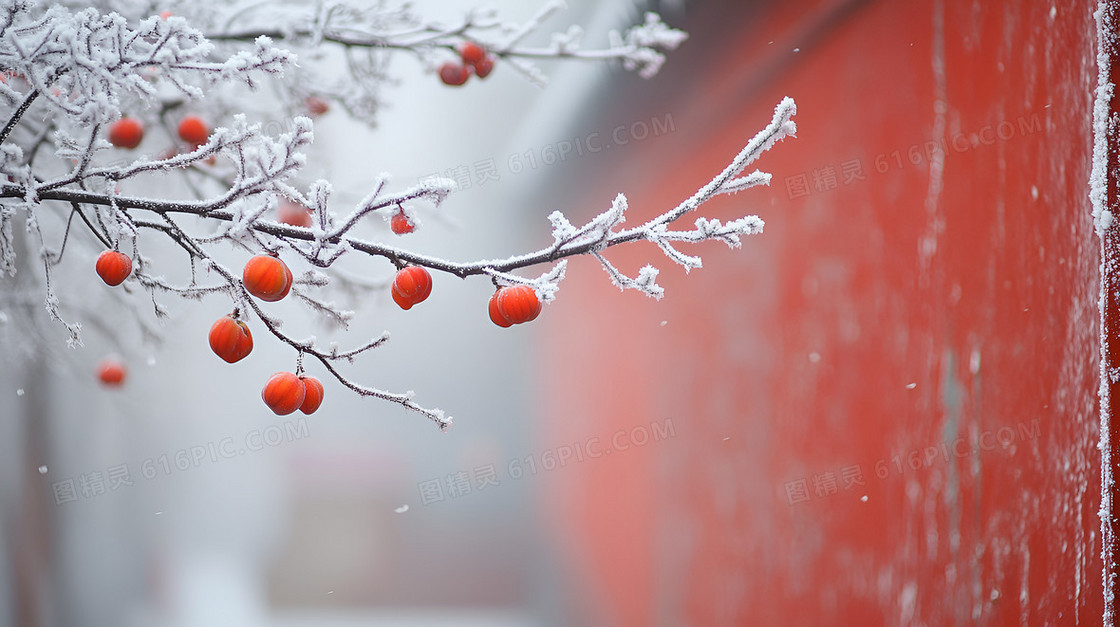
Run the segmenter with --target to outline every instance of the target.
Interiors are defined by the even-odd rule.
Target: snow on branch
[[[142,20],[134,30],[124,17],[116,13],[104,15],[91,8],[73,12],[63,6],[53,4],[39,17],[20,24],[19,17],[31,18],[31,3],[16,3],[9,7],[9,25],[0,35],[0,64],[10,77],[28,83],[31,91],[80,124],[89,125],[106,122],[118,116],[122,105],[121,98],[130,96],[150,100],[158,96],[158,88],[149,77],[159,74],[186,97],[199,98],[203,96],[202,87],[219,81],[242,80],[252,85],[253,72],[279,73],[292,60],[290,54],[272,46],[267,38],[258,38],[252,50],[241,51],[222,62],[209,61],[212,45],[183,18],[163,19],[152,17]],[[5,81],[0,89],[10,100],[20,93]]]
[[[647,263],[631,277],[607,260],[609,248],[641,240],[655,244],[667,258],[688,270],[701,267],[701,260],[683,247],[712,240],[739,247],[741,236],[761,233],[764,222],[754,215],[726,221],[696,217],[691,228],[670,227],[714,197],[769,184],[770,174],[744,169],[782,138],[795,135],[793,100],[783,99],[771,120],[718,175],[683,202],[634,227],[624,228],[631,202],[620,192],[599,215],[579,226],[557,211],[548,216],[553,242],[535,251],[500,259],[456,262],[368,239],[368,223],[388,221],[415,229],[417,211],[439,207],[455,189],[454,180],[436,179],[402,189],[388,189],[389,175],[380,175],[361,199],[344,207],[328,180],[299,183],[314,134],[312,117],[293,114],[287,132],[267,133],[244,98],[244,90],[275,79],[277,91],[289,99],[316,94],[341,103],[357,120],[372,121],[375,87],[384,79],[382,55],[405,51],[428,61],[468,43],[482,44],[488,54],[537,77],[534,62],[542,58],[612,60],[649,78],[686,36],[649,13],[642,24],[611,34],[607,49],[583,49],[578,27],[553,37],[550,47],[530,48],[524,44],[563,3],[550,1],[524,25],[505,24],[489,11],[472,11],[454,25],[428,23],[415,16],[407,4],[359,7],[346,1],[213,4],[197,15],[149,16],[147,3],[103,0],[120,11],[105,14],[74,0],[42,7],[26,0],[11,0],[0,8],[0,149],[0,277],[20,288],[3,302],[32,302],[22,294],[34,287],[50,321],[65,328],[68,345],[80,346],[82,325],[67,316],[94,316],[92,328],[100,329],[94,308],[55,287],[69,277],[55,271],[66,254],[90,255],[107,250],[127,254],[133,265],[113,297],[133,314],[146,338],[158,332],[145,319],[169,316],[162,299],[226,298],[235,314],[259,320],[270,337],[293,348],[299,374],[307,357],[318,363],[342,385],[357,394],[395,403],[447,429],[452,417],[414,402],[412,392],[389,392],[353,380],[342,369],[389,341],[389,332],[347,348],[292,333],[248,291],[241,270],[223,265],[222,248],[252,255],[270,254],[294,265],[290,289],[296,302],[340,330],[356,315],[335,302],[334,294],[363,299],[373,292],[388,293],[391,281],[371,272],[348,274],[337,263],[347,257],[377,258],[386,274],[412,265],[461,277],[487,277],[497,287],[525,285],[545,304],[556,300],[571,256],[588,255],[598,260],[615,285],[661,299],[657,268]],[[146,249],[162,242],[189,264],[189,278],[176,281],[162,276]],[[132,132],[163,133],[164,152],[125,152],[141,146],[141,137],[113,137],[125,114],[135,122]],[[339,47],[347,58],[348,78],[338,83],[323,82],[322,47]],[[226,121],[195,137],[173,127],[187,109]],[[284,219],[280,210],[296,204],[304,219]],[[546,267],[535,277],[522,273],[539,264]],[[137,186],[157,193],[136,194]]]
[[[627,202],[623,195],[617,196],[610,209],[578,229],[559,211],[548,216],[553,228],[554,245],[545,253],[549,259],[575,254],[593,254],[601,263],[615,285],[623,289],[635,289],[659,300],[665,291],[656,284],[657,269],[648,265],[640,270],[638,277],[631,279],[623,274],[602,256],[601,251],[607,247],[644,238],[657,245],[669,259],[682,266],[687,271],[702,266],[701,258],[683,253],[670,242],[697,243],[708,240],[718,240],[734,248],[740,245],[740,236],[762,233],[764,222],[756,216],[746,216],[723,224],[718,220],[697,218],[694,230],[670,231],[669,225],[717,195],[725,193],[735,193],[759,185],[768,185],[771,178],[769,174],[756,171],[746,176],[739,177],[742,171],[780,140],[796,134],[796,124],[791,120],[797,109],[794,101],[787,97],[778,104],[771,122],[755,136],[721,173],[680,205],[633,229],[615,232],[614,228],[624,221]]]
[[[503,22],[490,11],[476,10],[468,12],[461,21],[450,23],[425,20],[406,4],[393,8],[383,6],[363,10],[338,2],[312,5],[279,2],[245,6],[234,5],[225,13],[214,14],[206,38],[216,44],[244,42],[264,36],[301,50],[333,46],[345,51],[351,80],[331,83],[311,72],[303,73],[303,93],[330,94],[357,117],[371,121],[379,105],[378,87],[385,79],[382,56],[391,52],[409,52],[433,68],[467,42],[481,45],[497,63],[505,63],[536,85],[546,85],[548,78],[535,62],[550,59],[575,59],[600,62],[613,61],[647,79],[656,75],[666,60],[665,53],[676,49],[688,38],[685,32],[667,26],[656,13],[646,13],[644,22],[622,31],[610,31],[606,47],[583,47],[583,30],[576,26],[552,35],[550,45],[533,47],[522,42],[543,29],[548,19],[565,8],[564,3],[553,0],[544,3],[534,16],[522,24]],[[368,51],[369,55],[356,55],[355,51]]]
[[[639,75],[648,79],[656,75],[666,60],[662,50],[674,50],[688,38],[686,33],[666,26],[657,13],[647,12],[645,16],[645,23],[631,28],[620,36],[616,31],[612,31],[612,50],[620,51],[627,50],[621,57],[624,67],[628,70],[638,71]]]
[[[355,238],[349,232],[366,216],[375,211],[424,198],[438,202],[450,192],[449,181],[430,181],[399,194],[373,195],[362,200],[339,226],[327,232],[282,225],[256,217],[245,218],[245,214],[221,210],[231,203],[229,194],[213,200],[195,203],[172,202],[104,195],[74,190],[38,188],[31,193],[43,199],[61,200],[148,210],[166,215],[180,213],[203,215],[217,220],[235,222],[254,234],[271,235],[292,248],[302,241],[345,245],[349,249],[407,264],[419,265],[461,276],[501,273],[574,255],[600,253],[608,247],[643,239],[657,244],[669,258],[688,269],[700,267],[700,258],[683,254],[673,246],[673,242],[697,243],[714,239],[734,247],[740,244],[740,236],[761,233],[764,225],[758,216],[748,216],[723,223],[717,220],[697,219],[694,230],[674,231],[668,225],[724,191],[743,169],[778,141],[796,132],[792,118],[796,107],[788,97],[778,104],[773,121],[749,142],[724,171],[684,202],[639,226],[626,230],[616,230],[624,221],[628,203],[624,195],[618,195],[607,210],[577,229],[558,211],[548,216],[553,225],[553,245],[535,252],[500,260],[457,263]],[[641,280],[619,281],[620,272],[612,267],[605,267],[615,282],[627,289],[652,288],[645,292],[658,298],[662,292],[646,271]],[[265,177],[248,179],[249,183],[233,188],[245,196],[262,190]],[[5,185],[0,188],[0,197],[22,197],[29,192],[15,185]],[[769,182],[769,176],[756,173],[746,177],[762,183]],[[325,266],[321,257],[311,257],[318,265]]]

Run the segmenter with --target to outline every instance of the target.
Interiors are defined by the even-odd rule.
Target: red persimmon
[[[262,391],[262,398],[266,405],[277,415],[285,415],[293,413],[302,406],[306,397],[306,387],[303,381],[293,373],[287,372],[279,372],[271,376]]]
[[[313,223],[313,217],[311,211],[306,207],[296,203],[286,200],[282,200],[276,211],[278,221],[293,226],[309,228]]]
[[[508,320],[498,309],[498,297],[501,292],[502,291],[498,290],[494,292],[489,301],[488,308],[490,319],[497,325],[504,328],[510,327],[513,323]]]
[[[316,377],[305,376],[301,378],[305,386],[305,398],[299,409],[302,412],[309,415],[315,412],[321,405],[324,397],[324,386]]]
[[[99,363],[98,368],[98,378],[104,385],[116,387],[122,385],[126,375],[126,369],[123,363],[113,358],[106,358]]]
[[[198,146],[205,143],[209,136],[209,129],[203,120],[199,116],[189,115],[182,119],[178,127],[178,133],[181,139],[186,142],[193,145]]]
[[[129,117],[123,117],[110,125],[108,135],[109,142],[119,148],[134,149],[139,146],[143,138],[144,132],[143,126],[137,119]]]
[[[227,315],[217,320],[212,326],[209,333],[209,343],[214,353],[228,363],[234,363],[246,357],[253,350],[253,342],[251,332],[245,323],[231,315]]]
[[[494,65],[494,59],[488,56],[473,65],[475,73],[480,79],[484,79],[493,71]]]
[[[305,105],[309,113],[314,116],[319,116],[323,115],[329,111],[329,105],[326,100],[318,96],[308,96],[305,101]]]
[[[473,66],[487,57],[486,52],[484,48],[475,42],[464,42],[459,49],[460,57],[464,64]]]
[[[250,259],[246,264],[243,271],[243,282],[247,291],[254,296],[268,302],[274,302],[282,299],[289,293],[293,280],[292,274],[284,262],[278,258],[267,255],[257,255]]]
[[[526,285],[518,285],[501,288],[496,296],[496,308],[499,315],[512,324],[519,324],[532,321],[540,314],[542,306],[538,297],[533,289]]]
[[[126,255],[117,251],[107,250],[100,254],[96,261],[95,266],[96,272],[103,280],[107,284],[111,286],[116,286],[122,283],[129,275],[132,269],[132,260]]]
[[[454,62],[447,62],[439,67],[439,76],[443,83],[452,86],[461,86],[467,81],[471,73],[471,68],[469,66]]]
[[[415,230],[415,225],[403,211],[399,211],[392,216],[390,223],[391,229],[393,233],[400,235],[411,233]]]
[[[394,279],[391,291],[393,299],[401,308],[406,310],[423,301],[430,295],[432,287],[432,278],[430,274],[425,268],[418,266],[409,266],[399,270]]]

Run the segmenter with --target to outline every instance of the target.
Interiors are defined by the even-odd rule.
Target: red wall
[[[758,212],[767,229],[734,252],[715,244],[695,247],[707,266],[687,276],[649,245],[613,250],[607,256],[630,273],[648,261],[662,268],[663,301],[618,292],[592,261],[575,261],[547,324],[544,449],[671,420],[670,438],[569,466],[543,479],[542,506],[555,525],[558,550],[571,561],[573,598],[592,599],[584,610],[603,624],[788,625],[852,624],[1099,624],[1102,609],[1098,387],[1098,248],[1088,205],[1092,100],[1096,79],[1096,3],[978,2],[916,1],[773,3],[736,28],[697,11],[689,19],[706,26],[669,65],[665,85],[640,88],[670,104],[631,115],[671,113],[675,131],[595,162],[596,180],[571,204],[604,208],[615,191],[628,193],[635,223],[673,206],[711,178],[769,118],[782,95],[797,99],[799,136],[777,146],[756,165],[774,174],[773,185],[710,203],[702,213],[725,219]],[[845,180],[844,169],[858,164],[864,179]]]

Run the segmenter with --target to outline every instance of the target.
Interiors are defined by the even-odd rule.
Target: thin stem
[[[79,204],[76,202],[72,202],[71,205],[73,212],[77,214],[86,225],[90,231],[107,249],[113,247],[112,243],[92,224],[82,211]]]
[[[27,110],[39,95],[38,90],[32,90],[17,109],[2,130],[0,130],[0,144],[4,143]]]

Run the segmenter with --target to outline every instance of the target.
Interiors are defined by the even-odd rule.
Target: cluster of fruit
[[[262,391],[262,397],[267,406],[280,416],[299,410],[309,414],[317,410],[323,401],[324,387],[316,378],[281,371],[270,378]],[[269,255],[256,255],[247,262],[242,273],[243,284],[250,294],[266,302],[275,302],[287,297],[293,282],[293,275],[281,258]],[[489,301],[489,316],[500,327],[532,321],[540,314],[541,304],[534,289],[521,285],[498,289]],[[253,347],[251,332],[236,310],[212,324],[208,341],[214,353],[228,363],[235,363],[249,355]],[[406,265],[397,272],[391,287],[391,297],[404,311],[425,300],[432,292],[432,277],[426,268]],[[488,76],[493,67],[493,60],[478,44],[468,43],[461,48],[462,65],[452,81],[452,70],[441,68],[441,77],[449,84],[462,84],[472,71],[480,77]],[[96,260],[95,269],[104,282],[111,286],[119,285],[132,273],[132,260],[127,254],[114,250],[105,250]],[[118,148],[135,149],[143,142],[144,126],[135,118],[125,117],[110,125],[108,136],[110,142]],[[304,206],[285,200],[277,208],[277,219],[286,224],[306,228],[312,226],[313,214]],[[183,118],[178,127],[179,137],[188,144],[199,146],[207,141],[209,130],[201,118],[191,115]],[[106,385],[120,386],[125,378],[125,365],[113,357],[99,364],[98,378]],[[390,220],[391,230],[398,236],[414,232],[416,224],[403,210],[398,210]],[[311,96],[307,101],[308,111],[320,116],[328,110],[327,102]]]
[[[449,61],[441,65],[438,71],[442,82],[451,86],[460,86],[466,83],[472,73],[481,79],[485,78],[493,71],[495,60],[486,50],[476,43],[472,42],[466,42],[460,46],[459,51],[460,61]]]
[[[277,415],[288,415],[298,410],[306,414],[310,414],[316,411],[322,403],[324,394],[324,388],[321,382],[314,377],[306,376],[298,376],[290,372],[278,372],[270,377],[262,392],[262,398],[267,406]]]
[[[292,273],[280,258],[269,255],[256,255],[247,262],[243,271],[243,284],[249,293],[264,301],[273,302],[281,300],[289,293],[292,283]],[[492,321],[499,326],[503,327],[533,321],[542,311],[542,304],[534,289],[526,284],[499,288],[492,296],[489,302],[489,314]],[[427,299],[431,294],[433,282],[430,272],[422,266],[409,265],[398,270],[391,285],[391,297],[402,309],[407,310]]]
[[[126,115],[109,126],[108,139],[113,146],[125,149],[134,149],[138,147],[144,138],[145,130],[144,125],[138,119]],[[194,147],[200,146],[206,142],[210,133],[208,126],[201,117],[194,115],[188,115],[181,120],[177,128],[177,132],[181,140]],[[329,111],[329,103],[321,97],[312,95],[306,98],[305,105],[308,113],[314,116],[321,116]]]
[[[310,415],[323,403],[324,387],[316,378],[281,371],[270,378],[262,392],[262,397],[267,406],[280,416],[299,410]],[[293,275],[285,263],[278,257],[263,254],[252,257],[243,268],[242,281],[247,293],[266,302],[276,302],[288,296],[293,283]],[[526,285],[504,286],[493,293],[488,305],[490,319],[498,326],[505,327],[532,321],[541,313],[542,305],[534,289]],[[236,363],[249,355],[253,348],[252,332],[236,311],[214,322],[209,333],[209,344],[215,354],[228,363]],[[405,266],[398,271],[392,283],[391,297],[402,309],[407,310],[428,298],[432,290],[432,276],[426,268],[419,266]],[[120,285],[132,272],[132,261],[125,253],[107,249],[99,255],[95,265],[96,273],[110,286]],[[124,380],[124,365],[115,360],[107,360],[99,366],[99,378],[107,385],[119,386]]]
[[[288,372],[278,372],[270,377],[262,392],[262,398],[267,406],[278,415],[286,415],[298,410],[306,414],[310,414],[317,410],[323,401],[324,387],[318,379],[308,376],[301,376]],[[238,316],[237,310],[217,320],[212,326],[209,333],[209,344],[214,353],[228,363],[235,363],[249,355],[253,347],[253,339],[249,328]]]
[[[109,142],[118,148],[133,149],[138,147],[143,139],[145,130],[143,124],[136,118],[125,116],[110,125],[108,135]],[[188,115],[181,120],[178,126],[178,135],[183,141],[196,147],[205,143],[209,136],[209,130],[206,124],[200,117],[193,115]]]

